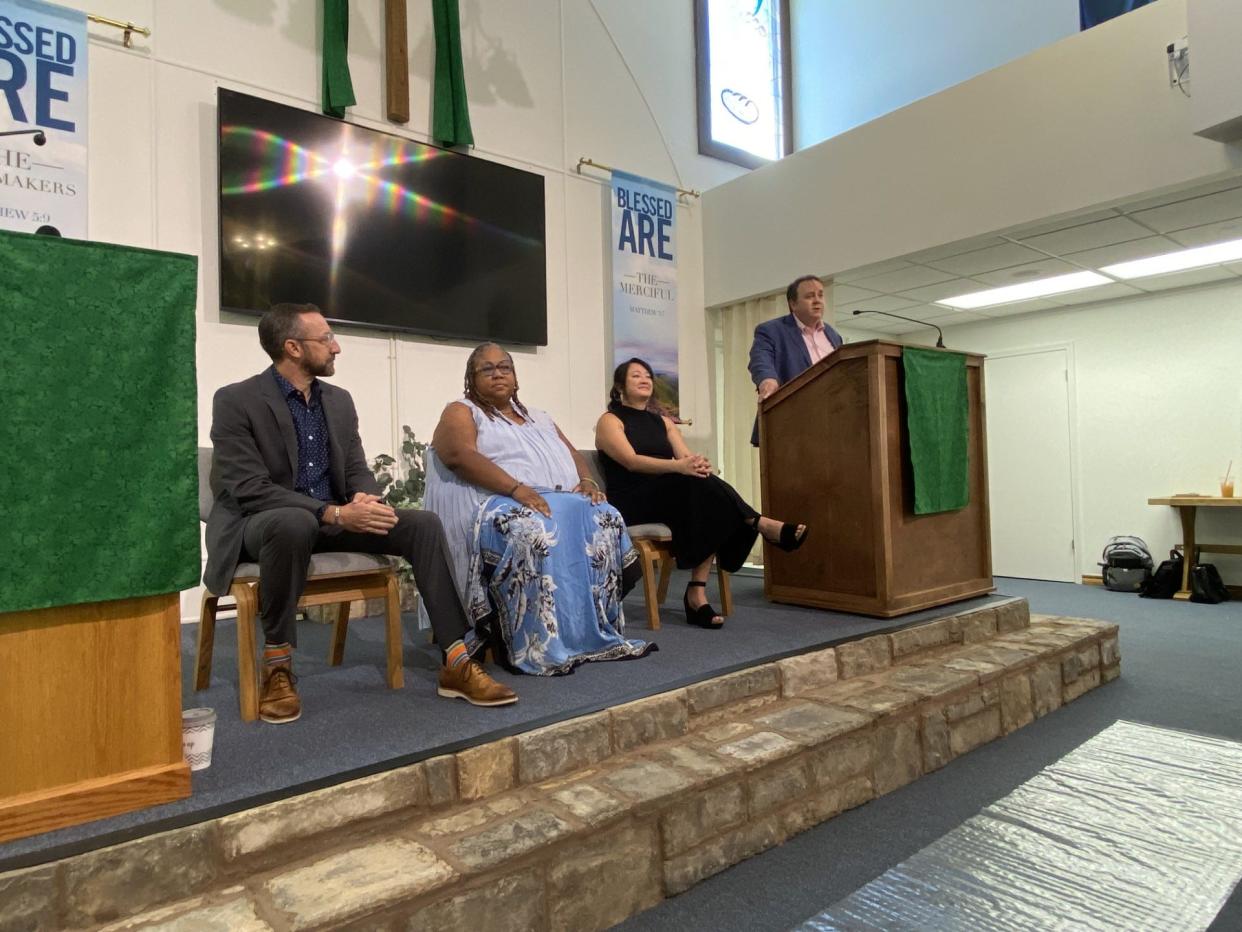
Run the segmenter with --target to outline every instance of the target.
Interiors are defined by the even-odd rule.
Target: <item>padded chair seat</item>
[[[660,523],[646,523],[648,524],[628,525],[626,529],[631,538],[636,537],[663,540],[671,540],[671,530],[667,525]]]
[[[398,565],[399,558],[383,555],[375,555],[353,552],[325,552],[312,554],[307,577],[334,576],[380,570]],[[259,563],[239,563],[234,573],[234,579],[255,579],[260,577]]]

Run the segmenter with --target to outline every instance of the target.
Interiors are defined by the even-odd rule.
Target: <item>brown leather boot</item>
[[[478,663],[469,660],[452,667],[443,667],[440,672],[437,692],[439,696],[449,698],[462,698],[476,706],[498,706],[511,704],[517,701],[517,696],[512,690],[492,679]]]
[[[296,679],[289,666],[277,665],[264,668],[259,705],[259,716],[262,721],[273,723],[286,723],[294,721],[300,717],[301,711],[300,699],[295,688]]]

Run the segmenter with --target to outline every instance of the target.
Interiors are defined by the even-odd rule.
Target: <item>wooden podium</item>
[[[190,796],[190,772],[182,754],[179,595],[171,594],[0,614],[0,734],[0,843]]]
[[[774,601],[888,618],[992,592],[982,369],[983,356],[966,353],[969,414],[969,503],[963,510],[916,516],[905,412],[901,345],[878,340],[843,346],[784,386],[762,403],[760,410],[761,466],[763,513],[808,524],[810,537],[798,551],[789,554],[765,544],[765,597]]]

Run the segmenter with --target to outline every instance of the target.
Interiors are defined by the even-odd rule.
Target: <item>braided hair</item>
[[[490,348],[501,349],[509,363],[513,365],[512,355],[495,343],[489,342],[476,346],[467,359],[464,380],[464,396],[474,403],[491,420],[504,416],[500,410],[480,396],[475,386],[475,365],[478,358],[486,350]],[[514,410],[526,420],[530,419],[529,413],[517,397],[516,366],[515,371],[515,387],[510,400]]]
[[[654,383],[655,376],[652,368],[644,359],[633,357],[618,365],[614,371],[613,382],[609,395],[610,401],[608,409],[615,412],[623,406],[624,389],[628,374],[631,365],[639,365],[645,370]]]

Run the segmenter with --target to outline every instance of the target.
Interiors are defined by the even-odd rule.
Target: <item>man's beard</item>
[[[330,357],[322,363],[316,364],[307,360],[303,362],[303,369],[306,374],[313,378],[332,376],[334,373],[334,357]]]

